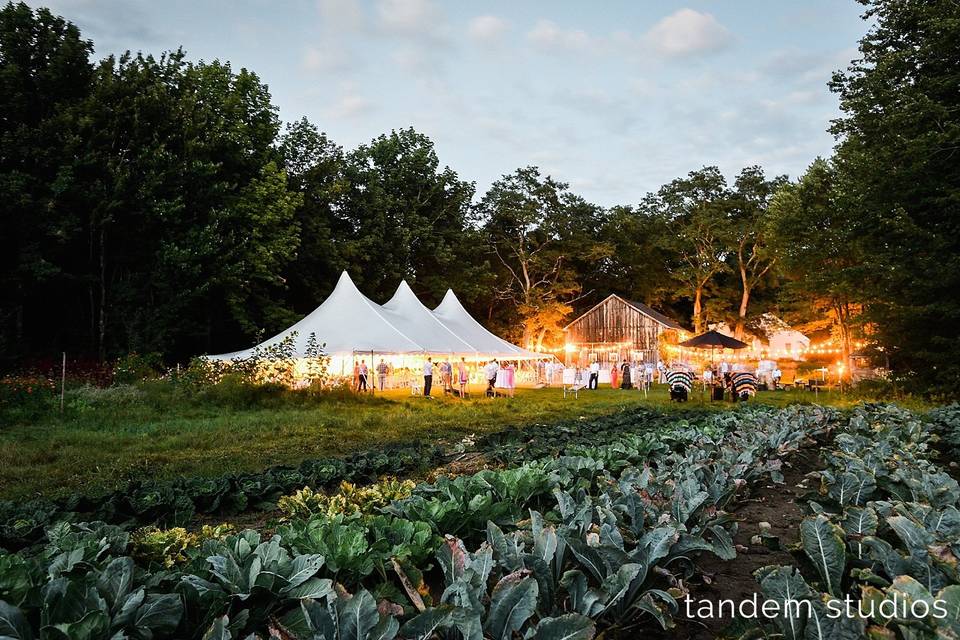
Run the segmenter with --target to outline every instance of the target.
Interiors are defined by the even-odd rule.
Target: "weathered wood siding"
[[[647,351],[657,351],[658,337],[663,327],[651,318],[618,298],[609,298],[602,303],[573,322],[567,329],[567,342],[582,345],[619,344],[630,350]]]

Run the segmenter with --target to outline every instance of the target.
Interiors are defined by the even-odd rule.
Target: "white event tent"
[[[441,304],[433,312],[422,304],[405,281],[401,283],[393,297],[382,306],[362,295],[345,270],[341,275],[334,290],[322,304],[298,322],[257,346],[236,352],[206,356],[212,360],[228,361],[247,358],[260,349],[275,345],[293,335],[293,357],[298,358],[306,357],[308,342],[312,334],[331,360],[331,370],[343,374],[352,371],[353,359],[365,356],[389,357],[393,364],[407,366],[409,356],[436,356],[465,357],[472,361],[481,361],[493,358],[508,360],[550,360],[552,356],[520,348],[490,333],[464,309],[452,290],[448,290]]]

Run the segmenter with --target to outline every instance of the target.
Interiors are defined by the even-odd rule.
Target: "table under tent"
[[[383,305],[375,303],[360,292],[345,270],[333,291],[321,305],[297,323],[255,347],[230,353],[206,356],[210,360],[235,361],[249,359],[287,341],[296,377],[298,365],[311,357],[311,338],[329,359],[328,372],[334,378],[348,379],[354,376],[356,366],[362,363],[367,366],[371,383],[376,379],[376,367],[383,361],[389,370],[389,387],[396,388],[407,386],[422,376],[423,363],[428,356],[436,363],[446,359],[453,363],[465,359],[471,372],[471,383],[483,381],[482,366],[492,359],[517,363],[517,380],[522,384],[535,384],[539,361],[553,360],[553,356],[524,349],[498,337],[485,328],[466,311],[452,290],[448,290],[441,304],[432,310],[423,305],[405,281],[400,284],[392,298]],[[439,383],[439,371],[434,372],[434,380]]]

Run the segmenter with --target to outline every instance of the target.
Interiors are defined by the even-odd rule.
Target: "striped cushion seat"
[[[733,374],[732,379],[733,392],[739,395],[746,393],[751,396],[755,395],[757,390],[757,380],[753,373],[741,372]]]
[[[666,377],[669,388],[675,388],[679,387],[684,389],[689,392],[692,391],[693,376],[690,372],[684,371],[669,371]]]

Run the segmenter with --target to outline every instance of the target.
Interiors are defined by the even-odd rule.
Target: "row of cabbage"
[[[18,549],[45,542],[45,531],[57,521],[96,520],[127,527],[155,524],[168,526],[185,524],[199,516],[228,516],[250,511],[275,509],[278,498],[308,484],[317,487],[335,487],[340,481],[369,482],[386,473],[413,473],[434,467],[443,461],[443,452],[439,447],[415,442],[409,444],[388,446],[354,453],[344,458],[322,458],[305,460],[298,467],[276,466],[260,472],[233,473],[215,477],[185,477],[166,480],[135,480],[114,491],[98,494],[75,493],[58,499],[35,499],[22,502],[6,500],[0,502],[0,548]]]
[[[681,426],[671,439],[635,433],[602,446],[572,446],[565,456],[421,484],[406,497],[369,510],[334,513],[324,510],[285,522],[269,539],[250,529],[237,534],[215,533],[170,565],[134,560],[129,533],[113,525],[62,523],[48,530],[46,547],[40,554],[0,554],[0,638],[226,638],[265,637],[364,640],[400,638],[592,638],[597,627],[614,628],[653,624],[668,627],[700,553],[734,560],[736,524],[725,509],[759,481],[782,481],[781,460],[836,424],[837,413],[815,407],[778,410],[754,408],[720,416],[706,429]]]
[[[332,489],[340,482],[367,483],[386,473],[412,474],[436,467],[444,461],[444,453],[439,447],[415,442],[358,452],[341,459],[333,458],[307,459],[297,467],[277,466],[258,472],[226,474],[218,477],[186,477],[167,480],[135,480],[114,491],[98,494],[76,493],[54,500],[41,498],[24,501],[0,501],[0,548],[18,549],[45,542],[45,532],[53,523],[63,520],[96,520],[127,527],[150,525],[169,526],[184,525],[198,517],[231,516],[248,512],[274,510],[280,497],[306,485],[319,489]],[[695,425],[707,429],[704,411],[666,412],[642,408],[631,408],[607,416],[509,428],[480,437],[471,448],[496,463],[526,461],[560,454],[567,448],[591,442],[606,442],[625,433],[642,431],[646,434],[661,432],[666,434]]]
[[[894,406],[865,406],[855,410],[846,427],[836,435],[833,446],[822,455],[826,468],[811,475],[819,484],[819,491],[806,502],[810,513],[800,524],[799,566],[769,566],[755,572],[764,598],[783,604],[770,610],[776,614],[766,629],[787,639],[840,640],[867,637],[877,639],[934,640],[960,637],[960,485],[931,459],[937,456],[938,426],[957,424],[960,413],[956,407],[936,411],[929,421]]]

